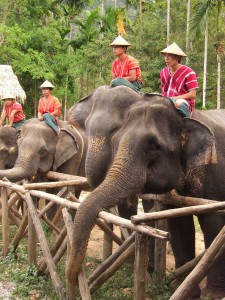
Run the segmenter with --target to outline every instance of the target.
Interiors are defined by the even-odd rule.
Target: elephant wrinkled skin
[[[134,96],[132,102],[129,97],[120,99],[119,94],[113,98],[112,93],[118,93],[118,89],[104,86],[97,89],[91,97],[93,104],[91,112],[86,114],[86,120],[85,124],[89,140],[89,144],[86,163],[87,177],[92,186],[96,186],[95,190],[84,200],[78,210],[74,221],[73,240],[67,270],[67,278],[74,285],[85,254],[89,236],[99,212],[114,206],[120,201],[128,197],[132,197],[141,193],[166,193],[175,188],[182,195],[198,197],[223,201],[225,197],[225,187],[223,173],[225,162],[225,110],[196,111],[194,119],[183,118],[178,114],[173,105],[168,99],[155,95]],[[193,217],[171,219],[168,221],[172,239],[171,241],[175,257],[176,267],[180,266],[195,257],[195,237]],[[207,276],[207,284],[206,289],[213,295],[219,294],[225,296],[225,254],[219,260],[209,272]],[[206,248],[208,247],[225,223],[225,216],[213,214],[206,214],[199,217],[199,221],[204,234]]]

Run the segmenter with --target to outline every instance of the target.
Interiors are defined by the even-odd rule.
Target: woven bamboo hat
[[[55,87],[50,81],[46,80],[40,87],[41,89],[44,88],[54,88]]]
[[[15,96],[9,93],[7,93],[2,96],[2,100],[10,99],[15,100]]]
[[[120,35],[118,37],[114,39],[114,41],[109,45],[112,46],[125,46],[127,47],[131,45]]]
[[[173,43],[161,51],[160,53],[165,54],[172,54],[177,55],[183,57],[187,57],[187,56],[178,45],[175,42]]]
[[[19,82],[18,78],[17,77],[14,73],[11,65],[0,65],[0,99],[2,99],[2,97],[8,94],[15,96],[13,98],[20,102],[20,103],[24,104],[26,99],[26,94]]]

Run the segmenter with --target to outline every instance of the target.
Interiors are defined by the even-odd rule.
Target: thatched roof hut
[[[26,96],[25,92],[21,86],[16,75],[14,73],[11,66],[9,65],[0,65],[0,99],[2,98],[4,94],[8,93],[12,94],[17,98],[15,99],[23,104],[24,104],[25,100],[26,100]]]

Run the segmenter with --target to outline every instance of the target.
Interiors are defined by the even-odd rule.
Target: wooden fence
[[[75,299],[75,289],[67,283],[65,288],[55,266],[70,248],[73,223],[71,215],[68,210],[77,210],[80,202],[71,191],[71,187],[78,186],[88,190],[86,178],[53,172],[49,172],[47,177],[58,181],[37,183],[24,181],[18,185],[4,180],[0,180],[2,206],[1,213],[2,222],[3,256],[7,256],[10,245],[15,251],[24,235],[28,235],[28,263],[36,266],[41,274],[50,274],[52,281],[59,299]],[[146,299],[147,266],[147,241],[149,236],[156,238],[156,263],[155,267],[161,279],[165,277],[166,265],[166,243],[170,237],[169,233],[159,227],[164,228],[163,219],[185,215],[219,211],[223,213],[225,203],[214,201],[174,195],[155,195],[149,194],[139,196],[147,200],[154,200],[156,210],[160,210],[161,203],[167,203],[179,206],[189,206],[171,210],[157,211],[146,214],[139,214],[128,220],[122,218],[112,213],[100,212],[96,223],[104,232],[106,237],[104,244],[104,259],[97,269],[87,279],[82,269],[78,278],[81,299],[89,300],[94,292],[120,268],[129,257],[135,254],[134,283],[134,300]],[[214,262],[224,250],[225,228],[223,228],[211,246],[197,258],[178,269],[166,279],[171,282],[184,274],[190,273],[171,298],[176,300],[188,298],[195,286],[200,282]],[[116,235],[108,224],[115,224],[134,232],[129,236],[126,232],[122,232],[127,237],[124,242]],[[54,243],[50,248],[42,226],[43,221],[47,223],[55,237]],[[58,204],[59,207],[53,219],[49,220],[46,216],[46,212],[51,208],[53,204]],[[14,224],[17,228],[16,234],[10,242],[9,235],[10,223]],[[56,196],[38,189],[47,189],[53,187],[61,188]],[[38,261],[36,247],[38,238],[43,255]],[[148,227],[143,223],[150,220],[156,221],[157,228]],[[113,254],[111,240],[115,241],[120,246]],[[23,213],[15,206],[20,202],[26,204]],[[45,206],[39,206],[43,199],[49,201]],[[63,226],[58,226],[63,215]]]

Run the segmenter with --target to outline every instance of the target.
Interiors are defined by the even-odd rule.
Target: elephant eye
[[[39,151],[40,158],[41,157],[43,157],[47,152],[46,148],[44,148],[42,147]]]

